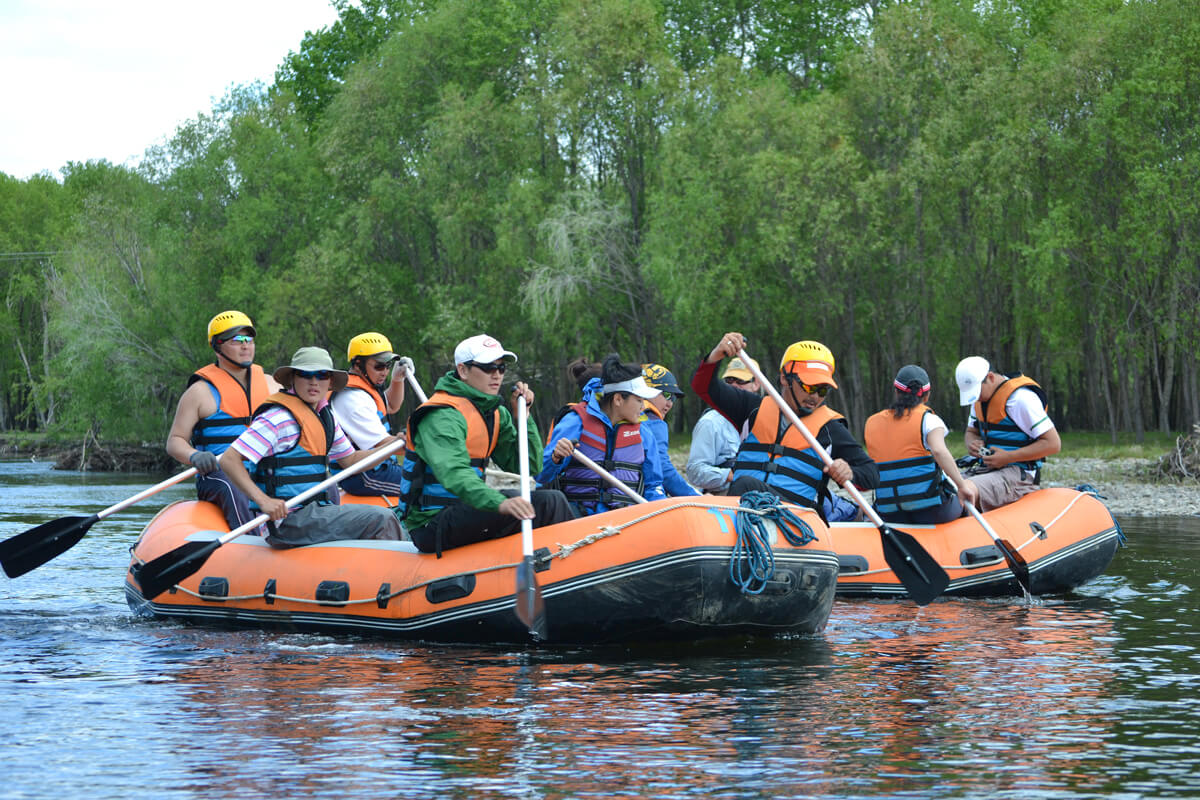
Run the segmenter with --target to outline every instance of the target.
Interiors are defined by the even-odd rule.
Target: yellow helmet
[[[824,345],[815,341],[805,340],[793,343],[786,349],[780,364],[780,372],[794,374],[806,384],[815,385],[826,384],[838,388],[833,378],[835,360],[831,351]]]
[[[373,357],[385,361],[391,361],[397,358],[387,337],[375,332],[366,332],[358,335],[351,339],[347,351],[347,360],[352,364],[357,357]]]
[[[219,313],[209,321],[207,329],[209,344],[215,344],[217,339],[221,334],[229,332],[234,329],[249,328],[249,335],[254,336],[255,332],[251,319],[241,311],[230,310]]]

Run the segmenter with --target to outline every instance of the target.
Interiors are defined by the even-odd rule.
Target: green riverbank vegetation
[[[1102,431],[1105,441],[1145,443],[1148,431],[1172,438],[1200,417],[1200,17],[1187,1],[1041,0],[1034,2],[791,0],[336,0],[340,21],[308,35],[282,60],[273,84],[235,87],[131,166],[72,162],[24,181],[0,175],[0,430],[53,431],[81,441],[163,441],[188,372],[208,360],[205,323],[218,310],[240,308],[258,324],[258,361],[271,369],[302,344],[326,345],[339,361],[351,335],[377,329],[413,360],[428,391],[463,337],[487,330],[520,354],[519,376],[535,385],[541,421],[575,395],[562,367],[579,354],[664,362],[684,385],[699,358],[728,329],[747,333],[751,353],[769,368],[794,339],[818,338],[836,353],[840,388],[829,400],[858,427],[888,400],[896,367],[920,362],[934,378],[933,406],[950,421],[960,419],[952,371],[961,356],[981,353],[1005,371],[1029,373],[1046,387],[1061,431]],[[703,410],[691,395],[672,413],[682,434]]]

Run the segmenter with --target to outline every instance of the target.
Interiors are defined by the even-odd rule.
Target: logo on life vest
[[[622,432],[622,438],[627,438],[633,436],[637,436],[640,432],[636,429],[631,429]]]

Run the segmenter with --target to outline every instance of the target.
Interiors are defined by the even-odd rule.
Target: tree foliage
[[[271,367],[302,344],[323,344],[338,358],[347,339],[364,330],[381,330],[416,361],[424,383],[446,368],[457,340],[485,329],[520,353],[520,376],[535,383],[542,415],[574,396],[561,368],[570,357],[610,353],[666,363],[682,381],[723,330],[741,329],[765,366],[798,338],[823,340],[836,353],[841,390],[831,400],[856,426],[888,399],[891,376],[902,363],[921,362],[934,378],[936,409],[957,419],[952,370],[961,355],[983,354],[1004,370],[1030,373],[1047,387],[1059,426],[1110,430],[1185,429],[1200,416],[1200,211],[1194,190],[1200,170],[1200,23],[1184,1],[1054,0],[1049,2],[696,0],[338,0],[339,21],[309,35],[282,62],[272,87],[242,86],[184,125],[135,170],[98,163],[68,165],[61,178],[1,179],[0,426],[53,427],[159,440],[189,370],[208,359],[203,325],[215,311],[240,307],[259,324],[259,360]],[[685,402],[675,415],[694,418],[698,409]]]

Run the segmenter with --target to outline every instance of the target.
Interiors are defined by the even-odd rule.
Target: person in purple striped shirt
[[[401,540],[402,528],[390,509],[363,505],[339,505],[319,495],[289,510],[285,503],[328,477],[330,460],[343,469],[370,455],[377,449],[355,450],[333,416],[328,399],[329,391],[344,388],[348,378],[346,371],[336,370],[326,349],[305,346],[295,352],[291,364],[275,370],[274,377],[284,390],[271,395],[256,411],[252,422],[221,457],[221,465],[235,485],[247,495],[253,508],[269,515],[267,542],[275,546],[290,547],[344,539],[368,539]]]

